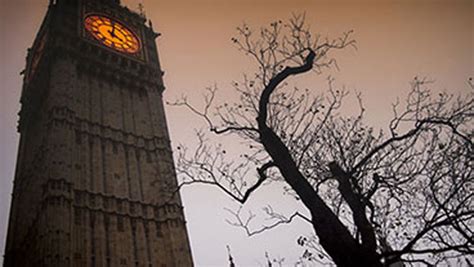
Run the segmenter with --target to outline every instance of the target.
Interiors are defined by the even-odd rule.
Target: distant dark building
[[[121,6],[118,0],[51,0],[47,13],[28,56],[21,99],[21,108],[19,124],[20,141],[10,215],[4,265],[9,266],[119,266],[169,267],[193,265],[180,197],[175,191],[177,184],[162,98],[163,87],[162,74],[155,43],[156,34],[143,16]]]

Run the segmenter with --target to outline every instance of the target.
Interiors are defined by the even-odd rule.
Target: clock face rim
[[[83,25],[85,30],[98,42],[102,45],[119,52],[131,55],[136,55],[141,51],[142,47],[141,41],[138,35],[124,23],[107,15],[96,13],[92,13],[84,16]],[[98,25],[92,25],[96,21],[106,21]],[[106,28],[99,29],[103,24]],[[122,46],[117,46],[116,44],[120,44]],[[91,23],[90,20],[94,20]],[[126,42],[123,41],[125,38]]]

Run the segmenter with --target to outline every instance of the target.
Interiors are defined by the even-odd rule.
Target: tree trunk
[[[287,148],[276,134],[269,128],[265,125],[259,125],[262,143],[278,168],[286,181],[301,199],[304,204],[309,210],[311,214],[313,227],[317,235],[322,246],[336,264],[341,267],[358,266],[382,266],[378,259],[377,251],[365,251],[361,245],[353,238],[351,234],[324,202],[305,178],[298,169]]]

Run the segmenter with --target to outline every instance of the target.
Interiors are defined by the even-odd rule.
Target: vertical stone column
[[[49,97],[46,106],[48,110],[50,127],[48,134],[45,138],[48,146],[47,165],[47,171],[45,174],[43,187],[45,208],[48,215],[41,223],[45,225],[44,229],[49,237],[50,244],[47,248],[47,259],[49,259],[51,266],[69,266],[72,258],[72,248],[71,244],[72,232],[72,211],[73,188],[76,168],[73,168],[75,157],[73,153],[75,146],[75,140],[74,121],[76,116],[73,110],[73,91],[77,80],[75,67],[67,57],[62,56],[57,58],[52,64],[52,74],[50,78]],[[53,225],[51,221],[55,222]]]

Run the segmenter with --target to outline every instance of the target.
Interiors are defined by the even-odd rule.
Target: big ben
[[[182,206],[178,190],[162,97],[164,88],[155,39],[159,36],[143,15],[136,13],[121,5],[119,0],[51,0],[46,15],[28,54],[21,99],[18,128],[20,136],[4,263],[5,266],[139,266],[150,267],[193,266]]]

